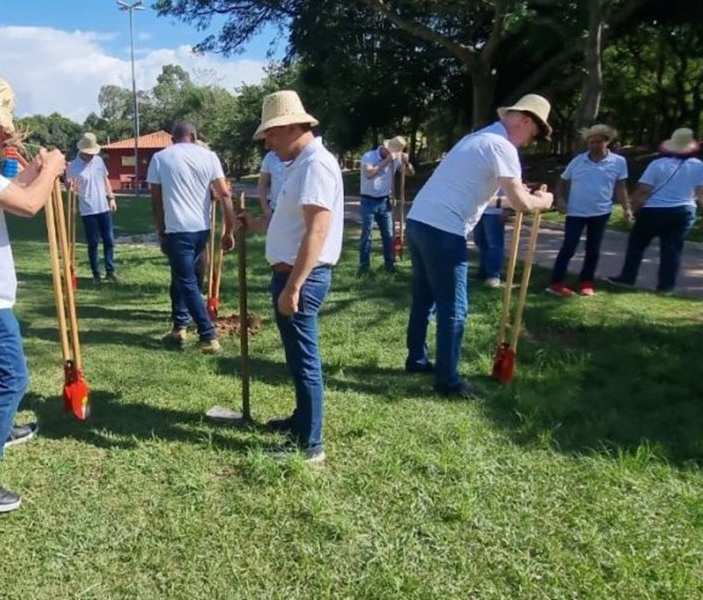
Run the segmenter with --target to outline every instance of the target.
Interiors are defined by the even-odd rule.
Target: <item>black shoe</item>
[[[265,428],[269,431],[283,433],[288,433],[292,431],[292,417],[278,417],[268,420],[265,424]]]
[[[101,285],[101,279],[99,275],[97,276],[93,276],[92,279],[92,285],[95,287],[100,287]]]
[[[19,495],[8,490],[0,486],[0,513],[10,512],[15,510],[19,508],[21,504],[21,499]]]
[[[16,426],[12,427],[10,435],[4,444],[4,450],[11,446],[21,444],[29,441],[34,438],[38,430],[38,425],[35,423],[28,423],[30,424]]]
[[[615,286],[620,287],[630,288],[634,287],[634,283],[626,280],[620,276],[615,277],[606,277],[606,281],[611,284]]]
[[[479,388],[466,381],[462,381],[459,385],[449,387],[443,386],[435,386],[434,388],[436,392],[445,397],[468,400],[481,398],[483,395]]]
[[[326,456],[324,451],[321,445],[310,447],[302,447],[296,443],[291,441],[284,444],[275,449],[265,452],[266,455],[276,461],[283,462],[299,457],[306,463],[313,464],[320,464],[324,463]]]
[[[114,272],[110,273],[108,273],[105,278],[107,282],[114,283],[118,283],[119,279],[118,278]]]
[[[357,277],[364,277],[370,275],[370,271],[369,267],[359,267],[356,274]]]
[[[405,371],[408,373],[423,373],[428,374],[434,372],[434,365],[430,360],[424,363],[414,362],[405,362]]]

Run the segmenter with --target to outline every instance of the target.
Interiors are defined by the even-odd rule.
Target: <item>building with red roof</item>
[[[131,138],[103,145],[102,152],[105,156],[111,185],[114,190],[124,190],[143,189],[147,187],[146,180],[147,169],[151,157],[160,150],[172,144],[171,134],[165,131],[159,131],[139,136],[138,141],[138,152],[139,164],[137,182],[135,186],[135,172],[134,155],[135,139]]]

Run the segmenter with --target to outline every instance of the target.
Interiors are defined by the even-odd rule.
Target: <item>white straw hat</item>
[[[610,141],[617,137],[617,131],[613,128],[604,124],[595,124],[590,127],[584,128],[580,130],[583,139],[587,140],[591,137],[596,136],[600,136],[605,138]]]
[[[78,150],[82,153],[90,155],[95,155],[99,153],[101,149],[101,147],[97,142],[95,134],[88,132],[84,133],[82,137],[77,144]]]
[[[313,126],[318,125],[318,120],[314,117],[306,112],[298,95],[295,91],[289,90],[285,90],[264,96],[262,107],[261,122],[253,137],[255,139],[263,139],[264,131],[270,128],[275,127],[294,124],[301,124],[305,123]]]
[[[9,83],[5,79],[0,79],[0,126],[7,134],[11,135],[15,133],[15,129],[13,119],[13,114],[15,106],[15,95]]]
[[[700,143],[693,137],[693,131],[689,128],[678,128],[673,133],[670,138],[661,143],[660,147],[660,151],[670,154],[689,154],[697,152],[700,148]]]
[[[387,148],[391,153],[396,154],[403,151],[407,144],[405,138],[399,135],[398,135],[390,139],[383,140],[383,146]]]
[[[537,120],[541,131],[540,138],[549,141],[551,138],[552,129],[547,121],[551,107],[550,102],[538,94],[526,94],[518,102],[511,106],[498,108],[497,110],[499,117],[503,118],[508,111],[515,111],[528,113]]]

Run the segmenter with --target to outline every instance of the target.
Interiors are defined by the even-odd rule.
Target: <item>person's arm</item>
[[[366,164],[362,166],[362,171],[364,175],[367,179],[372,179],[378,176],[382,170],[392,163],[395,159],[394,155],[389,153],[387,157],[383,159],[376,165],[370,164]]]
[[[554,202],[555,206],[559,212],[564,213],[567,211],[568,203],[568,198],[571,182],[560,177],[557,182],[554,194]]]
[[[267,197],[271,184],[271,173],[260,171],[257,183],[257,193],[261,209],[266,219],[270,219],[272,214]]]
[[[34,171],[35,175],[33,179],[24,181],[19,185],[13,181],[0,193],[0,208],[10,213],[23,217],[33,217],[41,210],[50,197],[55,180],[65,169],[65,157],[58,149],[48,152],[42,148],[38,156],[39,170]]]
[[[631,205],[631,211],[636,214],[644,205],[653,188],[651,185],[643,183],[638,183],[633,194],[632,195],[630,203]]]
[[[416,170],[415,172],[414,166],[410,163],[409,159],[409,155],[407,153],[403,153],[402,156],[402,163],[405,169],[406,174],[408,174],[412,176],[415,175]]]
[[[620,203],[623,209],[624,217],[628,223],[632,222],[633,216],[626,184],[626,179],[623,179],[616,182],[614,193],[616,201]]]
[[[36,156],[27,166],[14,177],[12,181],[17,185],[24,187],[33,181],[38,175],[41,168],[41,160],[39,156]]]
[[[548,209],[552,206],[553,201],[553,197],[552,193],[540,190],[530,193],[524,186],[520,178],[498,177],[498,183],[504,193],[507,204],[516,211],[528,211]]]
[[[160,184],[150,183],[150,191],[152,207],[152,213],[157,235],[162,239],[165,235],[165,218],[163,204],[162,187]]]
[[[104,177],[105,181],[105,188],[107,193],[107,197],[109,202],[110,211],[114,213],[117,211],[117,207],[114,193],[112,189],[107,172]]]
[[[234,249],[234,239],[233,235],[235,226],[235,218],[232,200],[231,187],[225,178],[218,178],[213,183],[213,190],[217,198],[219,198],[224,219],[224,230],[222,236],[222,246],[223,250],[228,251]]]

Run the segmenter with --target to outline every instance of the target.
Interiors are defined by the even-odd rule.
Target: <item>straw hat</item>
[[[3,79],[0,79],[0,126],[7,134],[11,135],[15,133],[15,129],[13,121],[13,115],[15,104],[15,95],[9,83]]]
[[[404,137],[398,135],[390,139],[383,140],[383,146],[387,148],[391,153],[396,154],[402,152],[405,147],[406,147],[407,143]]]
[[[673,133],[670,138],[661,143],[660,147],[660,151],[670,154],[681,154],[681,155],[694,153],[698,151],[700,147],[700,143],[693,137],[693,131],[689,128],[678,128]]]
[[[584,128],[580,130],[583,139],[587,141],[590,137],[599,136],[606,138],[608,142],[617,137],[617,131],[613,128],[604,124],[595,124],[590,127]]]
[[[500,118],[503,118],[508,111],[516,111],[529,113],[538,123],[540,127],[540,139],[551,141],[552,128],[547,121],[551,107],[550,102],[538,94],[526,94],[518,102],[511,106],[498,108],[497,111]]]
[[[82,138],[78,141],[77,146],[78,150],[82,153],[90,155],[95,155],[99,153],[101,149],[101,147],[97,142],[95,134],[88,132],[83,134]]]
[[[296,124],[301,124],[306,123],[312,126],[318,125],[318,120],[306,112],[298,95],[295,91],[289,90],[285,90],[264,96],[262,107],[261,122],[253,137],[255,139],[263,139],[265,130],[274,127]]]

